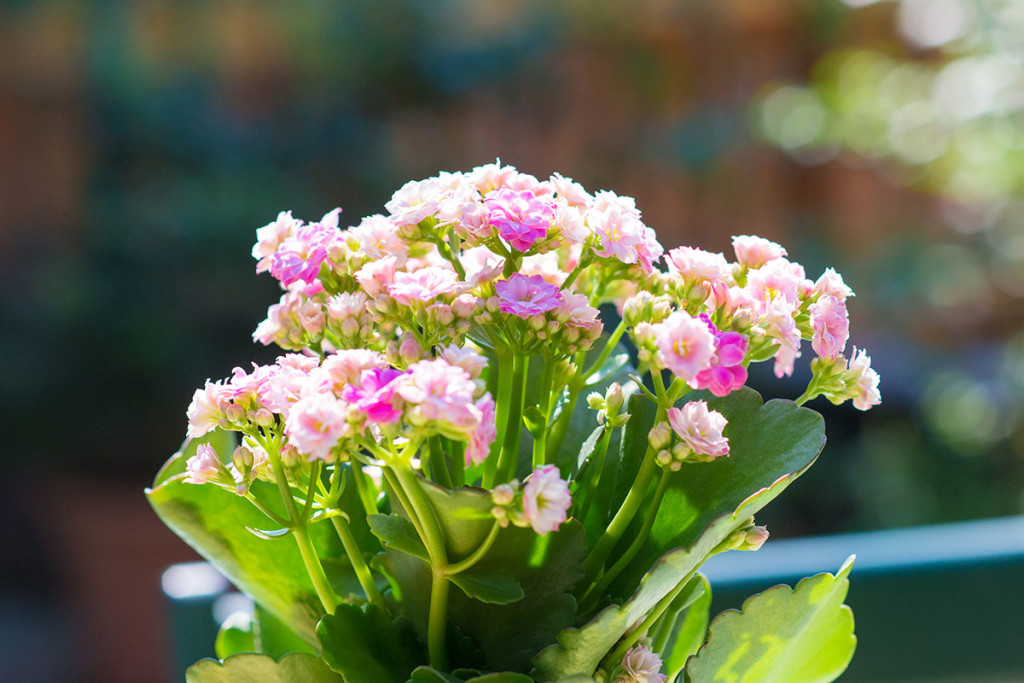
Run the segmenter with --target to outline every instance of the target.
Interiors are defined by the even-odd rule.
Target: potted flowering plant
[[[569,681],[833,680],[853,655],[852,614],[843,604],[850,567],[766,591],[708,624],[710,588],[698,569],[714,553],[761,547],[768,534],[752,517],[813,463],[825,442],[822,418],[800,404],[818,395],[865,409],[879,402],[878,378],[863,350],[846,357],[848,288],[831,268],[812,282],[775,242],[752,236],[734,237],[736,262],[692,247],[664,250],[630,199],[610,192],[591,193],[557,173],[545,182],[506,166],[491,165],[405,184],[379,214],[340,230],[338,209],[309,225],[285,213],[257,232],[256,267],[279,280],[285,292],[253,334],[255,339],[287,350],[273,365],[236,368],[232,376],[197,390],[188,409],[188,441],[161,471],[147,494],[159,517],[255,601],[252,622],[223,628],[214,659],[190,667],[188,681],[414,681],[418,683]],[[800,399],[767,401],[745,385],[749,363],[773,360],[777,376],[790,375],[805,339],[811,340],[813,379]],[[608,334],[597,306],[614,303],[621,319]],[[621,343],[633,342],[635,363]]]

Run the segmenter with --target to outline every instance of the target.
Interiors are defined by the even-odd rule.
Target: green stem
[[[648,486],[658,468],[654,449],[648,448],[635,480],[617,512],[587,558],[584,565],[585,575],[588,584],[595,580],[608,557],[631,523],[646,496]],[[661,419],[664,410],[660,408],[655,424]]]
[[[430,666],[441,671],[447,670],[446,631],[447,600],[449,587],[446,575],[447,568],[447,552],[442,533],[433,507],[412,470],[406,465],[399,465],[392,468],[399,485],[403,490],[411,505],[410,516],[419,518],[423,541],[428,551],[432,573],[431,594],[428,623],[428,657]]]
[[[499,522],[495,520],[487,536],[480,546],[470,555],[458,562],[449,565],[446,574],[447,576],[451,576],[467,570],[476,564],[479,560],[483,558],[493,545],[501,528]]]
[[[326,575],[320,562],[315,549],[309,537],[307,528],[304,524],[295,528],[293,532],[305,566],[319,598],[328,614],[333,614],[339,601]]]
[[[286,527],[290,525],[289,521],[281,517],[257,500],[250,491],[245,494],[246,499],[266,516],[277,524],[283,527]]]
[[[499,351],[497,357],[497,370],[498,374],[495,413],[497,415],[507,414],[509,406],[512,400],[512,389],[514,370],[514,363],[512,354]],[[497,425],[498,432],[491,447],[491,451],[485,464],[482,480],[482,488],[489,489],[493,487],[498,468],[498,461],[504,439],[507,421],[502,421]]]
[[[807,402],[817,397],[820,393],[814,383],[812,382],[807,388],[803,394],[795,400],[796,405],[801,406]]]
[[[581,610],[585,612],[594,607],[601,594],[628,565],[638,553],[648,538],[662,500],[667,489],[670,477],[670,470],[663,470],[659,483],[652,500],[647,509],[642,526],[628,548],[622,554],[612,567],[606,571],[594,585],[585,593],[581,602],[585,606]]]
[[[504,483],[514,478],[519,456],[519,446],[522,429],[523,396],[526,376],[529,363],[529,356],[516,353],[513,358],[513,373],[510,403],[508,409],[504,437],[497,467],[497,481]]]
[[[583,501],[576,515],[581,521],[586,519],[587,513],[592,502],[601,479],[612,430],[606,425],[593,454],[590,457]]]
[[[362,469],[363,464],[354,458],[350,461],[354,484],[363,507],[367,515],[376,514],[378,510],[374,494],[370,489],[372,483]]]
[[[421,539],[425,537],[424,531],[420,522],[413,510],[410,502],[396,476],[390,468],[383,468],[383,475],[387,481],[395,498],[408,515],[418,535]]]
[[[544,422],[538,433],[534,435],[532,463],[534,469],[549,463],[546,451],[546,439],[550,417],[552,386],[554,376],[555,360],[546,356],[544,360],[545,366],[540,391],[540,398],[538,406]]]
[[[563,282],[561,286],[562,289],[568,289],[573,283],[581,272],[587,267],[592,259],[590,255],[591,251],[587,248],[580,257],[580,261]]]
[[[460,487],[465,485],[465,444],[461,442],[450,442],[451,451],[451,476],[453,488]]]
[[[454,487],[440,439],[440,436],[435,435],[428,438],[430,470],[432,474],[432,479],[441,485],[449,489],[453,489]]]
[[[342,516],[338,515],[331,518],[332,523],[340,539],[359,582],[370,603],[382,608],[386,607],[374,581],[371,572],[353,535],[348,523]]]

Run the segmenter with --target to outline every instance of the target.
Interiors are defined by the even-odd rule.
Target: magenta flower
[[[343,388],[341,394],[342,399],[356,406],[359,410],[364,412],[369,422],[379,424],[390,424],[398,421],[402,414],[401,410],[394,406],[394,391],[393,380],[404,374],[402,371],[389,367],[364,370],[361,375],[360,386],[348,385]]]
[[[502,312],[512,314],[524,319],[536,314],[542,314],[555,309],[560,305],[561,297],[558,287],[545,281],[541,275],[527,276],[516,273],[506,280],[495,282],[495,291],[500,301],[499,308]]]
[[[554,217],[554,205],[550,200],[537,198],[532,192],[506,189],[499,189],[485,196],[484,202],[490,216],[490,223],[498,230],[499,236],[519,252],[526,252],[539,240],[544,239]]]
[[[697,318],[693,318],[683,311],[676,311],[662,322],[652,326],[656,334],[656,341],[659,351],[659,358],[665,367],[678,377],[686,381],[693,379],[702,371],[710,368],[715,349],[715,338],[703,321]]]
[[[690,386],[697,389],[709,389],[715,396],[724,397],[744,384],[748,375],[746,367],[742,365],[748,345],[747,338],[734,331],[723,332],[717,329],[706,314],[702,314],[698,317],[704,321],[710,331],[714,335],[715,351],[711,361],[711,367],[701,371],[689,382]]]
[[[552,531],[556,531],[567,518],[567,511],[571,504],[571,497],[567,482],[561,479],[557,467],[553,465],[546,465],[537,469],[527,478],[523,491],[523,500],[524,516],[536,533],[544,535]]]

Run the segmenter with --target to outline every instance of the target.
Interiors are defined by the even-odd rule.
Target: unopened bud
[[[514,487],[509,484],[501,484],[492,490],[491,497],[496,506],[505,507],[509,505],[514,501],[516,492]]]
[[[422,353],[422,349],[417,341],[410,336],[401,341],[399,348],[399,354],[402,361],[407,365],[415,362],[421,358]]]
[[[592,392],[587,397],[587,402],[590,409],[597,410],[604,409],[606,400],[605,396],[603,396],[598,392]]]
[[[660,450],[655,457],[658,464],[664,467],[670,466],[673,462],[671,453],[666,450]]]
[[[255,458],[251,450],[243,446],[238,446],[232,454],[232,460],[235,466],[244,476],[253,465]]]
[[[236,404],[230,404],[225,411],[226,418],[231,422],[240,422],[245,416],[245,410],[240,406]]]
[[[269,410],[265,408],[261,408],[254,413],[252,420],[253,422],[262,427],[268,427],[274,424],[275,420],[274,414]]]
[[[605,396],[605,402],[609,412],[616,412],[621,408],[624,403],[624,392],[622,387],[619,383],[615,382],[608,387]]]
[[[488,312],[492,313],[496,313],[499,311],[500,301],[496,295],[487,299],[486,304],[486,308]]]
[[[474,315],[477,310],[480,300],[476,297],[466,294],[462,294],[455,299],[452,305],[452,310],[455,316],[462,318],[468,318]]]
[[[649,446],[654,449],[659,450],[663,450],[667,448],[671,442],[672,430],[667,422],[660,422],[653,427],[649,433]]]
[[[529,323],[532,328],[539,331],[544,328],[546,322],[545,318],[543,314],[534,314],[528,318]]]

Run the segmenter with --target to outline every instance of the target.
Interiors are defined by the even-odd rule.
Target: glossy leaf
[[[245,527],[264,528],[270,521],[245,499],[231,492],[212,485],[197,485],[184,483],[184,462],[195,449],[195,442],[186,442],[181,451],[173,456],[160,472],[153,488],[146,491],[147,498],[161,520],[231,581],[237,587],[281,620],[310,644],[316,644],[315,625],[322,613],[322,608],[301,559],[297,546],[291,537],[268,540],[256,537]],[[343,553],[329,523],[321,523],[310,527],[311,536],[322,557],[340,557]],[[280,514],[285,514],[276,486],[257,480],[251,489],[264,503]],[[230,457],[230,451],[219,445],[217,453],[224,460]]]
[[[620,604],[607,607],[581,628],[560,632],[557,643],[545,649],[536,659],[535,677],[542,681],[555,681],[573,674],[592,676],[601,662],[627,630],[643,618],[678,585],[692,575],[706,559],[733,531],[766,505],[812,464],[825,442],[821,416],[787,401],[774,400],[762,406],[759,395],[748,388],[709,402],[729,419],[730,456],[708,463],[689,465],[675,478],[658,511],[650,537],[634,561],[612,586],[612,593],[632,595]]]
[[[417,645],[410,639],[405,637],[383,610],[371,604],[360,606],[344,603],[339,605],[333,615],[325,615],[316,628],[323,651],[323,657],[331,669],[341,674],[348,681],[355,682],[364,681],[378,683],[404,683],[420,658]]]
[[[392,514],[374,514],[367,517],[371,532],[387,547],[419,558],[425,561],[429,561],[429,555],[413,524],[407,518]]]
[[[522,599],[525,595],[522,588],[516,579],[505,574],[480,570],[470,569],[450,577],[450,581],[461,589],[467,596],[488,604],[504,605],[513,603]]]
[[[231,656],[222,662],[211,659],[204,659],[191,666],[186,672],[186,683],[236,683],[252,681],[262,683],[344,683],[342,677],[332,671],[321,658],[304,653],[289,654],[277,661],[268,655],[247,653]]]
[[[256,644],[254,622],[252,615],[246,612],[240,611],[229,615],[221,625],[215,640],[215,653],[220,660],[236,654],[257,651]]]
[[[856,648],[852,610],[843,603],[849,587],[848,576],[854,560],[850,557],[835,576],[825,573],[801,580],[794,589],[787,586],[776,586],[745,600],[740,611],[728,610],[717,616],[710,626],[708,641],[686,667],[687,680],[696,683],[726,680],[742,683],[823,683],[834,680],[845,670]]]
[[[303,652],[310,654],[319,655],[319,644],[314,645],[307,642],[283,622],[258,604],[255,604],[253,617],[254,623],[255,651],[279,658],[287,654],[295,652]]]
[[[698,574],[695,578],[701,582],[703,590],[700,596],[681,611],[677,617],[665,651],[661,654],[663,662],[663,669],[667,674],[667,681],[675,681],[690,657],[698,651],[705,641],[708,627],[712,594],[710,585],[704,575]]]
[[[408,683],[464,683],[465,679],[457,677],[451,674],[444,673],[427,666],[418,666],[412,673]]]

